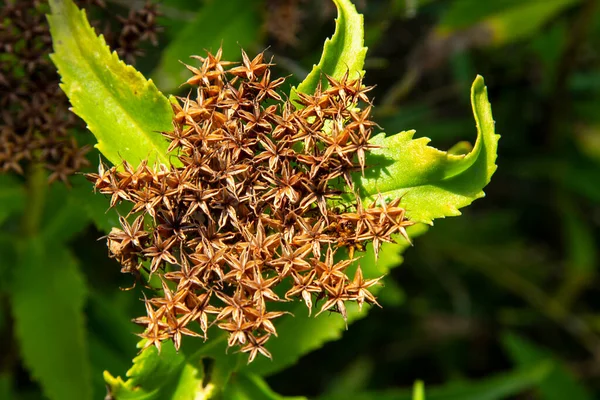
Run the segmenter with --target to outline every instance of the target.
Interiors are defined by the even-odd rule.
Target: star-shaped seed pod
[[[388,201],[381,197],[366,207],[355,190],[352,174],[365,169],[367,153],[375,147],[368,143],[376,123],[370,122],[371,105],[361,79],[327,77],[329,88],[318,87],[315,94],[301,94],[294,104],[275,91],[283,82],[282,78],[272,79],[270,66],[261,53],[252,59],[243,51],[241,65],[223,61],[219,52],[196,58],[201,66],[187,66],[193,76],[185,82],[192,87],[191,93],[174,104],[173,130],[163,133],[180,162],[179,166],[141,166],[134,170],[128,163],[109,169],[101,165],[98,174],[87,175],[99,192],[111,197],[111,206],[124,202],[133,204],[131,215],[121,219],[122,228],[109,235],[109,250],[112,256],[128,265],[127,271],[140,273],[143,269],[162,278],[162,294],[147,301],[148,316],[135,320],[146,327],[147,345],[157,345],[170,337],[178,349],[183,336],[206,336],[209,327],[215,325],[227,333],[229,345],[249,354],[249,363],[259,355],[270,357],[266,345],[270,337],[277,334],[276,320],[285,314],[277,306],[284,301],[303,301],[310,314],[314,305],[319,305],[319,314],[327,311],[339,313],[346,320],[346,302],[379,305],[370,290],[380,279],[365,279],[359,266],[351,280],[347,272],[367,243],[372,243],[377,257],[381,243],[393,241],[392,234],[399,233],[407,239],[405,228],[411,224],[398,200]],[[145,221],[146,234],[139,233],[141,221]]]

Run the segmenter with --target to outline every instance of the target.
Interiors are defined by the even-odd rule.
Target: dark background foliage
[[[468,87],[475,74],[482,74],[486,79],[500,140],[498,170],[486,190],[486,197],[465,210],[463,217],[440,220],[405,253],[404,265],[394,270],[386,282],[395,296],[383,297],[384,308],[373,310],[367,318],[354,324],[341,340],[305,357],[297,366],[269,380],[273,387],[284,393],[302,393],[298,385],[314,394],[324,390],[339,391],[409,385],[418,378],[432,385],[488,376],[524,362],[530,351],[558,359],[567,373],[582,385],[577,390],[566,376],[545,384],[556,389],[534,391],[543,398],[594,397],[600,392],[598,385],[600,339],[597,321],[597,257],[599,216],[600,160],[597,112],[598,46],[599,9],[596,1],[457,1],[399,2],[370,1],[358,6],[365,14],[368,50],[366,81],[375,85],[376,118],[387,133],[416,128],[417,135],[431,137],[435,146],[446,149],[458,140],[470,140],[473,130],[468,101]],[[294,54],[288,50],[280,50],[276,40],[272,47],[274,53]],[[307,38],[307,49],[315,38]],[[306,24],[318,18],[305,18]]]
[[[366,84],[375,85],[375,120],[390,134],[409,129],[433,139],[432,145],[445,150],[460,140],[474,141],[475,129],[469,102],[469,86],[477,73],[485,77],[500,139],[498,168],[484,197],[463,211],[462,217],[440,220],[404,254],[404,262],[387,277],[379,299],[383,306],[350,326],[341,339],[301,358],[296,365],[267,379],[272,388],[280,394],[350,398],[358,392],[410,387],[417,378],[426,382],[426,387],[450,386],[483,379],[548,358],[553,368],[543,381],[517,398],[589,400],[600,395],[600,324],[597,269],[600,216],[600,117],[600,7],[596,0],[356,0],[357,9],[364,14],[367,46]],[[223,43],[227,58],[236,57],[240,44],[250,53],[267,49],[281,75],[290,75],[289,84],[299,82],[319,57],[323,42],[334,30],[335,6],[320,0],[269,0],[244,3],[251,11],[235,6],[215,7],[216,2],[167,0],[160,2],[162,32],[158,35],[158,47],[143,43],[144,55],[136,56],[136,68],[154,78],[162,91],[177,90],[158,76],[167,69],[163,54],[180,54],[169,45],[185,28],[206,15],[201,32],[178,52],[194,55]],[[131,278],[120,274],[118,265],[107,257],[100,226],[72,223],[76,210],[66,216],[71,230],[63,240],[81,264],[89,291],[85,308],[93,380],[97,399],[103,389],[102,370],[123,376],[136,352],[131,318],[143,314],[141,287],[125,293],[117,288],[131,286]],[[2,227],[0,270],[3,307],[0,311],[0,394],[39,399],[40,391],[18,354],[5,284],[11,274],[8,236],[20,231],[10,217]],[[140,8],[145,2],[106,1],[109,10],[96,12],[102,21],[114,13],[128,14],[128,7]],[[45,215],[51,219],[65,189],[59,181],[49,188]],[[87,154],[92,165],[96,164],[97,152]],[[246,19],[248,23],[221,23]],[[94,141],[83,134],[82,143]]]

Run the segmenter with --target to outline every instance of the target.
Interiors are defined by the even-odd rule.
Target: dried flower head
[[[162,282],[162,295],[146,300],[147,315],[134,320],[145,327],[146,346],[157,345],[170,338],[179,349],[182,335],[206,337],[209,326],[215,325],[228,333],[228,345],[240,347],[252,360],[259,354],[271,357],[264,345],[271,335],[277,334],[273,321],[285,313],[271,309],[275,303],[297,299],[305,303],[309,312],[320,302],[318,313],[329,311],[340,313],[346,319],[346,302],[378,304],[369,290],[380,279],[364,279],[359,266],[353,278],[345,274],[356,252],[372,241],[376,256],[382,243],[393,241],[392,235],[399,232],[408,240],[405,229],[410,224],[397,200],[388,203],[381,197],[366,207],[355,192],[351,174],[365,169],[366,155],[374,146],[368,143],[374,124],[369,118],[371,106],[361,79],[350,79],[347,73],[340,81],[328,77],[328,88],[318,87],[314,95],[300,94],[296,103],[284,100],[277,90],[285,80],[271,78],[271,64],[261,53],[252,59],[243,51],[240,65],[222,61],[220,51],[197,58],[201,63],[200,67],[187,66],[193,75],[187,82],[194,89],[174,106],[173,130],[162,134],[170,140],[181,166],[148,165],[144,163],[135,168],[127,163],[108,169],[101,164],[98,174],[87,175],[99,192],[111,196],[111,206],[125,201],[133,205],[131,215],[108,235],[109,254],[122,264],[124,272],[158,274]],[[346,250],[351,259],[336,260],[336,253]],[[283,281],[291,283],[291,288],[282,293]]]
[[[2,54],[0,60],[0,133],[0,172],[14,172],[22,174],[27,162],[42,163],[50,171],[49,182],[60,180],[67,183],[70,176],[89,164],[85,156],[90,146],[80,146],[75,138],[68,133],[73,128],[84,127],[70,110],[68,99],[59,87],[60,78],[49,58],[51,48],[51,38],[45,14],[49,11],[47,3],[37,0],[3,1],[0,7],[0,50]],[[127,19],[121,19],[120,35],[108,43],[131,62],[139,51],[139,44],[144,41],[156,42],[157,27],[156,22],[156,5],[149,3],[141,10],[132,10]],[[105,3],[101,0],[81,0],[87,5],[103,8]],[[110,34],[105,30],[105,36],[111,38]]]

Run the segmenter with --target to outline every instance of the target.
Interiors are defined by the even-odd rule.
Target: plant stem
[[[43,213],[45,202],[46,193],[48,186],[45,169],[40,165],[33,165],[30,171],[27,182],[27,203],[26,210],[23,217],[23,224],[24,234],[29,237],[35,236],[38,232]]]

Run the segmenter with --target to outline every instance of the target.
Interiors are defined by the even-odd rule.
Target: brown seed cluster
[[[23,175],[25,165],[30,162],[42,163],[51,173],[49,181],[61,180],[68,184],[68,177],[89,164],[85,156],[90,147],[79,145],[69,130],[84,127],[69,109],[69,101],[59,87],[60,79],[49,57],[52,48],[49,30],[45,15],[50,11],[47,2],[38,0],[8,1],[1,2],[0,12],[0,102],[0,172],[15,172]],[[108,43],[118,50],[131,61],[141,40],[156,40],[156,6],[149,3],[145,8],[131,12],[128,18],[121,21],[121,34]],[[105,4],[100,0],[88,0],[81,3],[102,8]]]
[[[158,34],[163,30],[157,23],[157,17],[159,14],[156,3],[146,2],[143,8],[135,9],[131,9],[127,17],[117,16],[117,19],[120,24],[120,29],[117,36],[110,33],[104,33],[111,48],[115,48],[120,57],[130,64],[135,63],[136,57],[144,56],[144,52],[141,47],[144,43],[149,42],[154,46],[158,45]]]
[[[147,328],[143,334],[149,347],[171,338],[178,349],[183,335],[206,337],[207,329],[214,324],[229,334],[228,346],[241,346],[251,362],[259,353],[271,357],[263,345],[276,331],[273,321],[285,312],[270,310],[274,303],[296,299],[303,300],[309,311],[321,300],[319,312],[334,311],[346,318],[345,302],[378,304],[369,290],[380,279],[364,279],[359,266],[352,280],[346,274],[354,253],[372,241],[376,255],[382,242],[391,242],[393,233],[400,233],[408,240],[404,227],[411,225],[397,199],[388,203],[381,199],[365,207],[355,192],[351,174],[365,168],[365,154],[375,146],[368,143],[374,124],[370,119],[369,87],[364,87],[360,79],[352,80],[345,76],[339,81],[328,77],[328,88],[318,87],[313,95],[299,94],[295,104],[282,98],[277,90],[284,82],[284,78],[272,79],[270,65],[261,54],[250,60],[244,52],[242,65],[221,61],[221,50],[215,55],[193,56],[201,62],[201,67],[187,66],[194,75],[186,82],[195,88],[174,107],[173,131],[162,133],[171,141],[170,150],[177,152],[181,166],[150,166],[144,163],[135,168],[125,162],[118,168],[106,169],[101,163],[99,173],[87,176],[100,192],[111,196],[111,207],[123,201],[134,205],[129,218],[121,217],[121,228],[114,228],[108,236],[109,254],[123,265],[122,271],[137,274],[144,269],[161,277],[163,295],[146,300],[147,315],[135,321]],[[350,259],[336,260],[340,248],[348,251]]]

